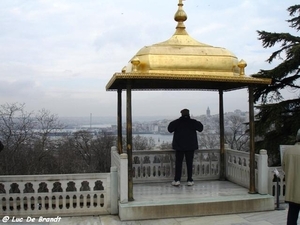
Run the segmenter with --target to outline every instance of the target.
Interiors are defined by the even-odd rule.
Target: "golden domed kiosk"
[[[246,76],[245,72],[246,62],[237,58],[234,54],[223,48],[215,47],[199,42],[191,37],[186,33],[184,22],[188,18],[183,9],[182,0],[179,0],[178,9],[174,17],[177,22],[176,32],[171,38],[163,42],[141,48],[132,58],[120,73],[115,73],[106,86],[106,91],[118,91],[118,151],[122,154],[122,135],[121,94],[122,90],[126,90],[127,94],[127,109],[126,113],[127,133],[128,173],[128,199],[133,201],[132,178],[132,121],[131,98],[132,91],[137,90],[208,90],[219,91],[220,138],[220,179],[225,180],[224,143],[224,122],[223,99],[223,92],[246,88],[249,88],[249,97],[250,145],[250,186],[249,193],[255,193],[255,172],[254,131],[253,87],[270,84],[271,79],[262,79]]]

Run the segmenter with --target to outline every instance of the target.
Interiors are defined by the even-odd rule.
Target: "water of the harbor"
[[[153,138],[155,145],[160,145],[166,143],[172,143],[173,134],[163,134],[149,133],[145,134],[143,133],[137,134],[133,133],[133,136],[137,136],[138,135],[142,137],[145,137],[149,139],[149,138]],[[79,130],[82,129],[95,129],[108,128],[112,126],[111,124],[99,124],[97,125],[79,125],[77,129]]]
[[[145,133],[137,134],[133,133],[133,136],[137,136],[138,135],[142,137],[146,137],[148,139],[152,138],[154,141],[156,146],[158,146],[162,144],[171,143],[172,143],[173,134],[159,134],[151,133],[143,134]],[[62,129],[64,130],[54,132],[51,136],[52,139],[60,138],[66,135],[70,135],[73,133],[82,129],[87,129],[87,127],[81,126],[80,128],[66,129]],[[98,126],[97,128],[93,127],[90,129],[94,130],[93,129],[97,130]],[[103,128],[108,127],[104,125]],[[124,133],[123,135],[125,135]]]

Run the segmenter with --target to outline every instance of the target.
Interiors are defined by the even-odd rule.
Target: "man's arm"
[[[197,131],[202,132],[203,130],[203,124],[199,121],[195,120],[195,127]]]
[[[167,128],[170,133],[174,132],[177,126],[178,121],[177,123],[178,120],[179,119],[175,120],[169,123],[168,128]]]

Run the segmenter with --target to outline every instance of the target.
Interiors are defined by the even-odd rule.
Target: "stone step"
[[[157,219],[181,217],[208,216],[206,215],[220,215],[250,212],[267,211],[274,210],[274,197],[269,195],[251,194],[245,194],[247,195],[229,196],[223,196],[188,199],[169,199],[146,201],[135,201],[124,203],[119,203],[119,216],[122,221],[134,220]]]

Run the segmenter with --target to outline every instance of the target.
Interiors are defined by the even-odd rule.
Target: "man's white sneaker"
[[[187,184],[189,186],[193,186],[194,184],[194,182],[192,181],[188,181]]]
[[[172,184],[174,186],[179,186],[180,185],[180,181],[173,181]]]

